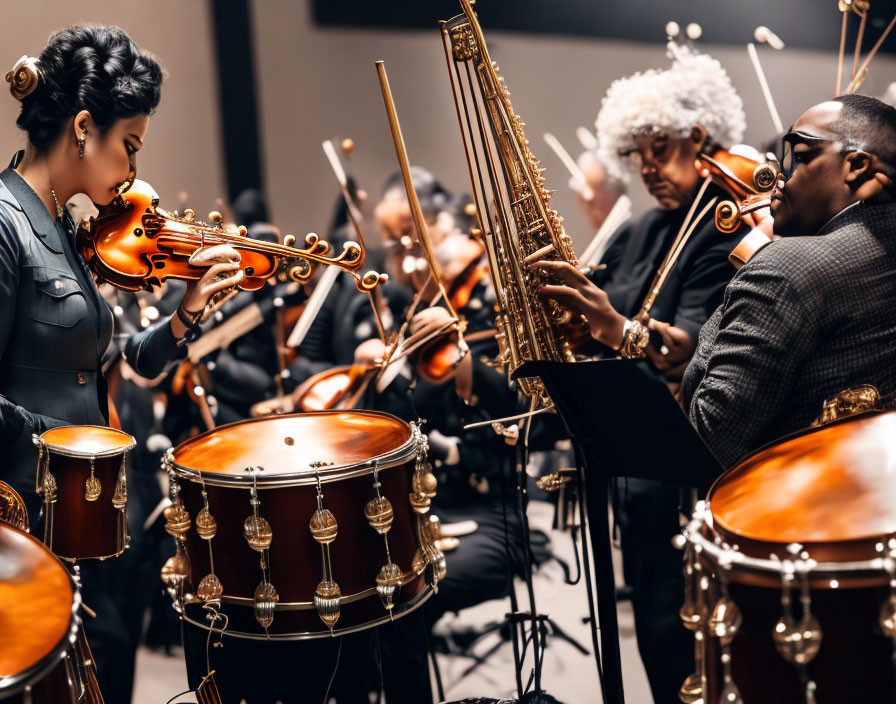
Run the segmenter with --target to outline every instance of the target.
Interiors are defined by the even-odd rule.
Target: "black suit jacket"
[[[726,289],[723,303],[701,332],[698,350],[685,375],[681,397],[694,425],[723,464],[730,466],[749,452],[777,438],[805,428],[820,415],[824,402],[847,388],[863,384],[875,385],[891,407],[896,385],[896,204],[878,205],[859,203],[841,212],[814,236],[784,238],[761,249],[736,275]]]
[[[61,425],[107,425],[107,393],[100,362],[112,336],[112,315],[84,263],[75,250],[70,216],[54,222],[41,199],[11,167],[0,174],[0,446],[4,459],[0,476],[22,494],[32,511],[37,503],[33,487],[37,455],[30,436]],[[124,351],[130,365],[138,372],[150,378],[160,373],[166,362],[178,353],[178,343],[170,329],[168,317],[158,324],[128,339]]]

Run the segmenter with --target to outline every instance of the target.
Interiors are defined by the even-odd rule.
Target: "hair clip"
[[[10,91],[14,98],[21,101],[31,93],[36,88],[39,81],[38,59],[24,55],[17,61],[12,70],[6,73],[5,77],[6,81],[10,83]]]

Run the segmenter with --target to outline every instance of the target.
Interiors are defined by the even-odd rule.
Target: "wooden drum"
[[[686,625],[698,634],[697,672],[689,678],[681,692],[684,701],[724,701],[765,704],[805,701],[821,704],[860,701],[864,704],[896,703],[896,669],[893,658],[896,635],[896,413],[862,415],[802,433],[759,452],[722,476],[711,489],[708,502],[701,502],[681,541],[686,551],[686,600],[681,613]]]
[[[119,430],[96,426],[65,426],[48,430],[33,440],[39,451],[36,490],[43,498],[43,522],[44,542],[57,555],[66,560],[93,558],[104,559],[120,555],[129,544],[126,514],[127,497],[126,456],[136,443],[133,437]]]
[[[81,669],[74,655],[78,647],[80,594],[74,581],[64,565],[41,542],[24,531],[0,522],[0,700],[33,704],[57,704],[81,702],[102,702],[102,698],[80,697]]]
[[[237,637],[276,640],[293,640],[338,635],[370,627],[408,613],[425,601],[444,572],[444,557],[435,546],[427,514],[435,491],[435,479],[425,458],[426,442],[418,428],[386,414],[366,411],[334,411],[252,419],[224,426],[189,439],[165,455],[173,504],[165,511],[166,529],[176,540],[177,553],[162,569],[176,608],[189,623]],[[192,604],[205,605],[206,618],[196,618]]]

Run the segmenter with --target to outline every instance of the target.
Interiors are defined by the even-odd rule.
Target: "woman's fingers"
[[[205,295],[209,297],[218,292],[237,285],[244,279],[244,271],[238,270],[235,274],[217,280],[207,281],[202,288]]]
[[[214,246],[201,248],[195,251],[189,259],[189,263],[194,266],[209,266],[215,263],[224,263],[228,262],[239,263],[241,258],[240,254],[236,249],[229,245],[216,245]]]

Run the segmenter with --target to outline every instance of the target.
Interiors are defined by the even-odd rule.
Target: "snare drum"
[[[65,426],[49,430],[33,438],[39,454],[36,482],[36,490],[43,498],[43,524],[44,542],[57,555],[66,560],[93,558],[104,559],[120,555],[129,544],[126,514],[127,497],[126,456],[136,443],[133,437],[119,430],[96,426]]]
[[[0,699],[31,704],[54,704],[84,702],[103,703],[97,689],[86,686],[85,666],[78,661],[80,594],[74,581],[64,565],[39,540],[8,524],[0,523]],[[82,683],[85,694],[81,695]]]
[[[893,657],[896,634],[896,413],[865,415],[803,433],[755,454],[719,478],[684,532],[686,595],[681,617],[696,634],[698,671],[687,680],[681,691],[683,701],[734,702],[769,704],[800,702],[896,703],[896,672]]]
[[[427,516],[437,483],[425,458],[426,440],[418,428],[386,414],[366,411],[332,411],[252,419],[224,426],[187,440],[165,456],[173,505],[165,510],[166,530],[176,538],[177,553],[162,571],[177,608],[190,623],[238,637],[277,640],[294,640],[337,635],[370,627],[411,612],[428,598],[444,572],[444,557],[435,545]],[[213,626],[192,618],[188,604],[204,604],[220,615]]]

